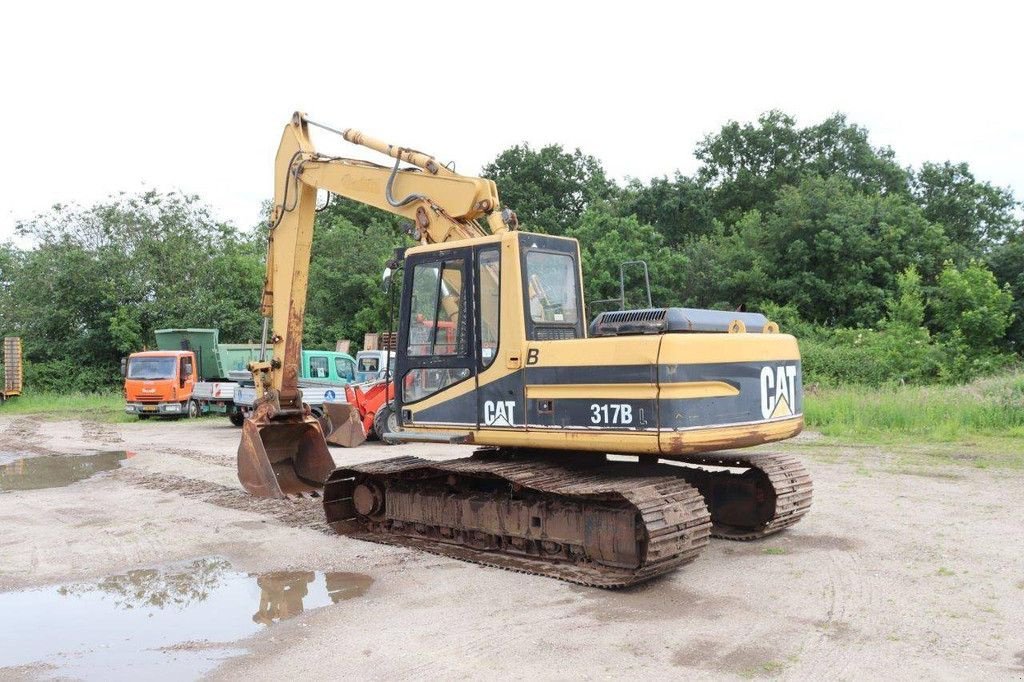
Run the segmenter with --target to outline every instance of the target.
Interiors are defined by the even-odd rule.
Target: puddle
[[[118,468],[122,460],[132,457],[136,453],[124,451],[113,451],[87,455],[60,455],[26,456],[18,454],[0,454],[0,492],[16,490],[28,490],[63,487],[90,477],[100,472]]]
[[[4,634],[0,648],[0,678],[5,670],[42,668],[60,678],[133,680],[146,675],[160,679],[193,679],[211,670],[221,661],[242,651],[231,643],[303,612],[363,595],[374,581],[364,574],[305,571],[276,572],[257,575],[236,571],[226,559],[213,557],[107,577],[97,582],[48,587],[0,594],[0,613],[4,614]]]

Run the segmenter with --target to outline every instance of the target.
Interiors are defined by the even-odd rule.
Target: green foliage
[[[121,195],[89,208],[62,206],[17,226],[18,235],[34,243],[34,248],[19,250],[8,244],[0,261],[6,284],[0,292],[0,306],[6,333],[18,333],[24,340],[27,382],[40,388],[93,390],[116,383],[120,356],[154,342],[153,330],[162,327],[219,327],[225,340],[242,340],[258,329],[258,302],[262,280],[261,249],[255,241],[211,217],[207,208],[196,198],[175,193],[163,194],[151,191],[136,195]]]
[[[600,312],[595,305],[597,301],[618,298],[620,294],[620,263],[629,260],[644,259],[649,263],[652,299],[655,305],[669,305],[682,283],[682,276],[686,269],[685,257],[665,246],[663,237],[652,226],[642,224],[633,216],[623,218],[613,214],[606,205],[597,204],[586,211],[568,235],[579,240],[585,276],[585,299],[588,303],[588,313]],[[628,307],[646,307],[646,302],[641,275],[629,280],[626,292]],[[606,304],[601,310],[617,309],[617,304]],[[631,270],[628,275],[637,275]]]
[[[1017,364],[1024,345],[1024,234],[1020,205],[1010,191],[977,179],[965,163],[926,163],[916,170],[900,167],[891,148],[872,144],[867,131],[839,114],[805,127],[783,112],[770,111],[751,123],[729,122],[696,145],[697,171],[616,185],[595,157],[553,144],[536,149],[524,143],[501,152],[482,172],[497,182],[503,205],[517,211],[524,229],[574,237],[580,240],[589,315],[612,306],[596,302],[619,297],[619,264],[630,259],[648,261],[654,305],[762,310],[800,339],[808,386],[860,384],[876,387],[966,381]],[[266,226],[244,231],[217,221],[198,198],[177,193],[148,192],[114,197],[88,208],[61,205],[18,226],[19,244],[0,244],[0,324],[4,333],[24,337],[27,385],[39,388],[99,390],[119,383],[119,357],[154,342],[153,330],[162,327],[218,327],[225,342],[256,340],[260,331],[259,307],[266,247]],[[331,347],[343,337],[360,344],[364,333],[389,329],[391,300],[381,289],[381,270],[395,247],[410,244],[399,219],[374,208],[336,197],[317,213],[304,339],[306,347]],[[645,306],[639,270],[631,270],[626,293],[629,307]]]
[[[977,355],[991,354],[1003,338],[1012,318],[1013,299],[1009,287],[1000,288],[993,273],[980,263],[971,261],[962,271],[949,262],[945,265],[938,279],[935,295],[931,302],[933,324],[938,331],[948,339],[962,345],[967,353]]]
[[[887,318],[891,325],[900,325],[915,328],[923,327],[925,317],[925,301],[921,281],[921,277],[916,267],[912,265],[897,276],[895,294],[887,303],[888,313]]]
[[[320,217],[314,237],[306,318],[304,330],[304,344],[307,348],[320,347],[333,349],[338,339],[351,339],[358,348],[366,332],[379,332],[389,329],[389,298],[382,288],[382,275],[385,264],[392,255],[394,247],[407,241],[397,230],[397,223],[375,208],[370,221],[358,226],[343,215]],[[400,287],[400,278],[394,285]],[[396,302],[394,315],[398,315]]]
[[[1001,285],[1009,287],[1014,300],[1012,311],[1014,316],[1006,335],[1011,349],[1018,353],[1024,352],[1024,232],[1014,235],[1001,244],[995,246],[988,255],[987,262]]]
[[[44,415],[51,420],[70,419],[78,420],[85,419],[104,422],[136,422],[138,417],[124,413],[124,398],[122,393],[111,391],[108,387],[104,390],[69,390],[66,385],[54,391],[40,389],[34,385],[21,395],[5,402],[2,409],[5,415],[25,414]]]
[[[890,384],[925,383],[939,379],[943,350],[931,342],[927,329],[900,324],[890,324],[884,329],[820,329],[799,338],[802,358],[805,384],[836,386],[851,384],[878,386]]]
[[[867,130],[847,122],[845,116],[837,114],[814,126],[798,128],[794,119],[781,111],[771,111],[761,115],[756,124],[730,122],[698,144],[695,155],[703,163],[696,177],[712,190],[713,214],[729,224],[751,210],[769,211],[785,187],[797,185],[807,177],[844,179],[860,191],[871,194],[906,193],[908,180],[906,171],[895,162],[892,150],[870,146]]]
[[[948,161],[942,164],[925,163],[914,177],[913,186],[914,195],[928,221],[942,226],[947,235],[957,247],[958,261],[962,263],[968,258],[981,256],[992,245],[999,243],[1019,230],[1021,223],[1015,212],[1017,205],[1011,192],[1007,189],[995,187],[989,183],[977,181],[966,163],[954,164]]]
[[[1024,376],[1018,373],[974,381],[966,386],[890,387],[868,389],[854,386],[814,390],[810,391],[805,400],[805,416],[808,427],[830,436],[887,439],[900,436],[912,436],[920,440],[943,441],[960,440],[975,435],[1010,438],[1024,437]],[[1017,466],[1021,466],[1019,444],[1017,448]]]
[[[584,154],[578,149],[568,153],[559,145],[548,145],[536,151],[525,143],[506,150],[483,168],[482,175],[495,181],[499,188],[502,203],[516,211],[524,230],[560,235],[566,234],[580,219],[587,207],[597,200],[610,198],[615,185],[607,179],[604,169],[596,158]]]
[[[634,215],[643,224],[657,225],[667,244],[671,246],[682,244],[688,240],[711,232],[714,226],[710,192],[698,181],[677,172],[672,181],[665,177],[654,178],[646,185],[637,180],[631,180],[616,201],[620,215]]]
[[[895,288],[897,274],[913,264],[923,276],[934,276],[948,252],[948,241],[940,228],[925,220],[919,209],[900,195],[866,195],[857,190],[849,180],[836,176],[824,179],[813,177],[805,179],[798,186],[783,188],[773,210],[764,220],[756,244],[767,261],[766,269],[771,275],[765,292],[771,300],[793,303],[805,318],[824,325],[871,325],[883,316],[886,299]]]

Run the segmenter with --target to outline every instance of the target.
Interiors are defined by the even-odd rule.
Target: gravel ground
[[[240,431],[221,420],[119,424],[0,417],[0,453],[35,456],[125,450],[133,454],[120,468],[65,487],[0,493],[0,592],[75,582],[206,556],[223,556],[241,571],[315,570],[364,573],[374,579],[366,594],[277,623],[234,645],[241,651],[208,674],[220,679],[353,678],[590,678],[594,677],[846,679],[887,678],[1024,678],[1024,472],[957,465],[896,471],[885,448],[827,446],[811,435],[779,448],[803,456],[816,481],[813,511],[795,528],[753,544],[714,540],[698,561],[668,576],[627,591],[603,591],[336,536],[326,528],[318,501],[266,501],[245,496],[235,478],[234,457]],[[468,447],[432,445],[383,446],[369,443],[353,450],[331,448],[338,465],[408,454],[437,459],[467,455]],[[30,667],[0,669],[0,677],[46,676],[52,671],[47,660]]]

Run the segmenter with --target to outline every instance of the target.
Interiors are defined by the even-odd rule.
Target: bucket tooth
[[[272,419],[251,418],[244,423],[237,462],[239,480],[245,489],[254,496],[276,498],[283,498],[291,495],[318,494],[335,464],[327,447],[320,424],[313,416],[307,415]]]

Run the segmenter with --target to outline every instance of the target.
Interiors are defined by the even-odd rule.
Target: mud
[[[136,679],[141,675],[170,679],[193,678],[211,669],[232,652],[232,643],[274,624],[311,610],[362,596],[374,581],[367,575],[355,573],[308,571],[278,571],[255,575],[237,570],[223,557],[206,557],[160,567],[134,570],[93,581],[0,593],[0,606],[6,633],[0,652],[0,672],[29,672],[35,667],[59,677],[113,680]]]
[[[240,491],[234,468],[240,430],[219,419],[103,425],[74,421],[38,423],[31,418],[4,418],[0,410],[0,452],[45,456],[52,454],[92,455],[116,449],[137,453],[117,468],[62,487],[0,493],[0,591],[9,592],[54,591],[63,585],[82,585],[108,609],[114,598],[95,587],[106,579],[206,557],[223,557],[247,588],[222,609],[244,632],[224,636],[204,631],[205,622],[182,626],[172,642],[156,642],[144,656],[180,657],[184,679],[204,674],[214,679],[363,678],[367,679],[631,677],[661,679],[857,679],[893,677],[939,679],[1017,678],[1024,669],[1024,533],[1024,470],[972,467],[970,453],[947,464],[904,472],[891,470],[904,453],[873,446],[827,448],[825,439],[806,438],[778,449],[804,459],[816,482],[813,511],[794,528],[755,544],[714,540],[693,564],[651,583],[621,592],[600,591],[337,536],[326,528],[319,499],[255,500]],[[373,580],[362,595],[322,609],[303,599],[303,610],[259,625],[261,588],[250,576],[280,574],[285,582],[309,571],[356,573]],[[346,465],[405,454],[439,460],[466,455],[471,448],[435,444],[388,447],[369,442],[355,449],[330,448],[336,463]],[[51,649],[38,660],[5,663],[0,678],[69,677],[66,658]],[[89,656],[101,666],[120,659],[118,641],[111,636]],[[67,631],[81,635],[93,622],[86,613]],[[315,572],[307,595],[328,589]],[[139,625],[140,638],[163,629]],[[27,631],[54,629],[53,620]]]

